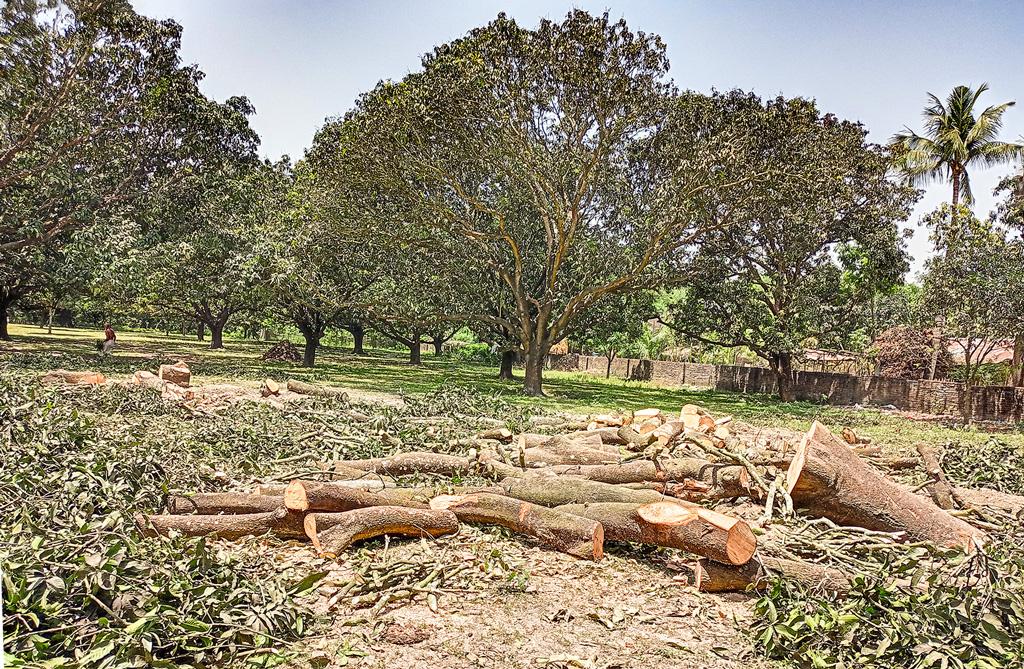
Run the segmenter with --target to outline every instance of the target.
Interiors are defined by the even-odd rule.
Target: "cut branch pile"
[[[262,361],[272,361],[298,363],[302,362],[302,352],[292,343],[288,341],[280,341],[265,352],[262,357]]]
[[[264,534],[309,541],[320,555],[336,556],[355,542],[384,535],[431,538],[458,533],[460,523],[498,525],[568,555],[594,561],[603,559],[606,540],[673,548],[696,557],[678,579],[710,592],[763,588],[774,576],[840,595],[850,589],[853,574],[791,552],[773,538],[773,517],[799,514],[890,541],[927,542],[939,547],[974,551],[987,540],[985,513],[1020,514],[1024,499],[992,490],[968,490],[952,486],[943,474],[933,451],[920,447],[929,497],[896,482],[872,463],[886,464],[850,429],[837,436],[816,421],[794,449],[780,451],[752,449],[732,435],[729,417],[716,418],[698,406],[686,405],[676,420],[653,408],[624,415],[595,416],[582,426],[563,425],[564,434],[514,433],[498,425],[458,443],[466,447],[464,455],[424,451],[402,452],[386,457],[335,461],[321,465],[337,479],[329,482],[295,479],[284,485],[261,485],[255,493],[211,493],[170,497],[166,514],[136,517],[137,526],[146,534],[214,535],[228,539]],[[476,485],[403,486],[399,478],[416,475],[485,481]],[[316,387],[302,385],[304,394],[321,394]],[[764,536],[760,547],[755,531]]]

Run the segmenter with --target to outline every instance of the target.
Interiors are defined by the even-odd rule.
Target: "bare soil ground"
[[[283,560],[332,572],[320,589],[320,606],[334,622],[331,628],[307,643],[311,658],[336,666],[470,669],[476,667],[538,668],[593,668],[770,667],[751,654],[749,642],[741,631],[750,615],[750,595],[708,595],[673,580],[677,557],[667,554],[641,556],[625,546],[612,548],[600,563],[585,562],[529,544],[528,540],[503,538],[496,532],[464,526],[458,536],[427,543],[406,540],[389,544],[387,557],[393,564],[428,559],[466,560],[473,568],[453,589],[438,588],[436,612],[423,600],[384,609],[378,617],[369,617],[367,610],[351,606],[350,598],[334,599],[338,591],[356,573],[352,564],[364,556],[341,556],[337,562],[314,559],[307,546],[283,549]],[[480,554],[500,554],[504,567],[492,563],[484,573]],[[366,549],[380,554],[384,547],[378,542]]]

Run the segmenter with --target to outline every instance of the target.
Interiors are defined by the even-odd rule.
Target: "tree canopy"
[[[714,215],[721,224],[705,238],[688,274],[690,280],[683,297],[662,318],[669,326],[698,341],[726,347],[747,347],[767,361],[777,375],[781,394],[787,398],[793,381],[794,357],[809,341],[823,342],[835,339],[852,327],[854,309],[881,288],[897,281],[907,269],[907,258],[898,225],[907,215],[918,194],[890,178],[891,159],[884,148],[867,143],[863,126],[820,113],[815,104],[807,100],[778,98],[762,102],[757,96],[737,91],[713,96],[708,102],[742,126],[751,140],[740,159],[750,171],[766,177],[750,182],[740,198],[723,200]]]

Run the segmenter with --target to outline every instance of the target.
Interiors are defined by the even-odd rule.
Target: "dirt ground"
[[[282,548],[282,561],[302,572],[322,569],[330,573],[319,586],[317,607],[335,622],[306,641],[308,655],[293,666],[340,666],[421,669],[469,669],[478,667],[580,669],[709,667],[719,669],[771,667],[751,653],[749,641],[742,632],[751,615],[752,596],[742,594],[714,595],[700,593],[679,580],[683,558],[675,551],[654,551],[641,555],[628,546],[610,544],[602,562],[586,562],[530,544],[530,539],[506,538],[500,530],[463,526],[458,536],[429,541],[395,540],[386,547],[379,541],[364,545],[364,550],[332,561],[315,558],[306,545]],[[436,587],[436,613],[422,596],[386,607],[374,616],[370,609],[352,605],[352,596],[338,596],[345,584],[357,577],[358,564],[372,555],[377,564],[398,565],[416,561],[469,565],[456,581]]]

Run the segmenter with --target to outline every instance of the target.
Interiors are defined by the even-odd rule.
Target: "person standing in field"
[[[111,325],[108,322],[104,327],[104,334],[105,338],[102,345],[102,355],[111,355],[116,343],[116,334]]]

